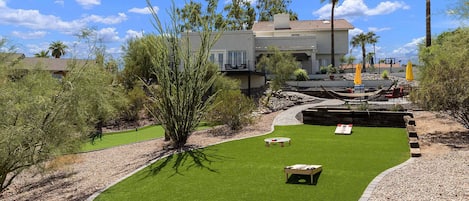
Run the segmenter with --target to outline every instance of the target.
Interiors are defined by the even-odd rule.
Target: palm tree
[[[47,50],[42,50],[38,53],[35,53],[34,56],[40,58],[49,58],[49,51]]]
[[[426,47],[432,46],[431,45],[431,5],[430,0],[426,0]]]
[[[57,59],[66,54],[65,49],[66,49],[69,47],[62,42],[60,41],[55,41],[50,44],[49,49],[50,50],[52,51],[51,54],[53,57],[57,58]]]
[[[366,47],[365,49],[366,44],[372,44],[376,42],[377,42],[378,38],[374,32],[369,32],[367,33],[361,33],[352,37],[351,43],[352,47],[355,47],[360,46],[362,51],[362,62],[363,62],[362,66],[363,72],[366,72],[365,66],[366,60]]]
[[[332,5],[331,12],[331,22],[330,20],[331,28],[331,62],[332,66],[335,66],[335,56],[334,39],[334,10],[336,5],[338,4],[339,0],[329,0]],[[321,3],[325,2],[325,0],[321,0]]]

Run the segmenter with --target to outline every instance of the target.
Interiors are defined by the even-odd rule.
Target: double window
[[[245,64],[247,63],[246,60],[247,60],[246,51],[242,50],[238,51],[228,51],[228,59],[227,63],[232,65],[233,66],[241,66],[241,64]]]

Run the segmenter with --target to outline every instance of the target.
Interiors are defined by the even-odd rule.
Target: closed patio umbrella
[[[408,61],[406,68],[406,80],[409,81],[413,81],[414,77],[413,79],[412,65],[411,61]]]
[[[360,85],[362,84],[361,73],[361,66],[362,65],[358,64],[357,63],[356,68],[354,80],[354,84],[356,85]]]

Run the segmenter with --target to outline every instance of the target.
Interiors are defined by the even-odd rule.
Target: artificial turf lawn
[[[84,144],[81,150],[83,152],[98,150],[109,148],[122,145],[128,144],[159,138],[164,136],[164,130],[161,125],[153,125],[151,126],[144,127],[137,130],[132,130],[117,132],[103,134],[102,139],[96,138],[93,144],[89,141]],[[211,128],[210,124],[206,122],[201,122],[196,130],[203,130]]]
[[[409,147],[404,129],[392,128],[354,127],[352,135],[334,135],[335,126],[323,126],[300,125],[298,126],[277,126],[272,134],[236,141],[229,142],[189,152],[174,155],[158,161],[150,166],[103,192],[96,200],[223,200],[332,200],[358,200],[365,189],[375,176],[387,169],[403,162],[409,158]],[[323,165],[323,170],[320,174],[316,185],[285,183],[284,167],[292,164],[318,164]],[[283,147],[274,144],[267,148],[264,144],[264,138],[281,136],[292,138],[291,145]]]
[[[110,133],[103,134],[102,139],[96,138],[93,145],[90,140],[84,144],[81,150],[83,152],[103,149],[117,146],[122,145],[134,143],[152,139],[159,138],[164,136],[164,129],[159,124],[154,126],[150,126],[138,129],[139,130],[132,130],[120,132]]]

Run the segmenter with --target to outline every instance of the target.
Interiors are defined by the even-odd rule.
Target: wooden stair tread
[[[413,126],[417,125],[415,123],[415,119],[410,116],[404,116],[403,118],[406,123],[406,125],[415,125]]]

